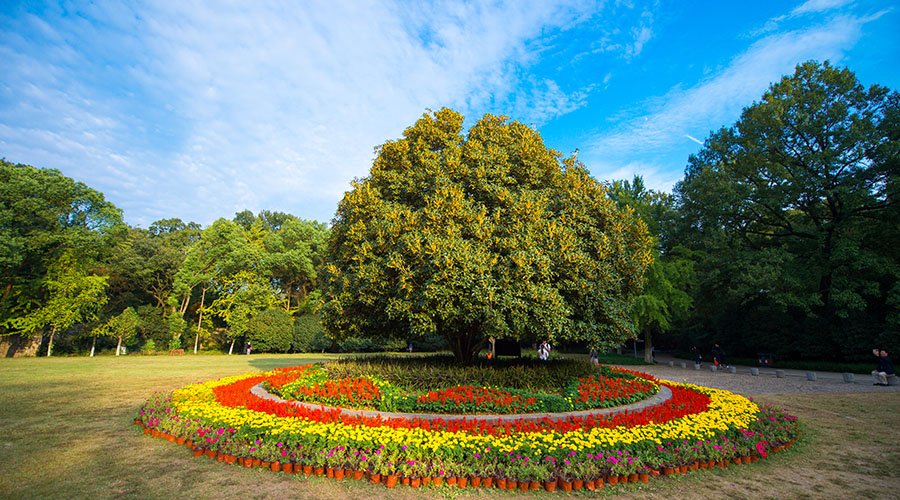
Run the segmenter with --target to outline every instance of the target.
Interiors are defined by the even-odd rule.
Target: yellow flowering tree
[[[504,117],[486,115],[463,135],[463,116],[447,108],[426,114],[404,133],[404,138],[380,145],[369,177],[356,181],[341,202],[335,217],[324,274],[323,324],[333,338],[356,336],[409,338],[436,332],[446,338],[457,359],[469,363],[488,336],[525,340],[580,340],[595,346],[616,344],[633,334],[629,315],[634,297],[641,292],[643,272],[650,262],[650,240],[645,226],[629,208],[618,209],[600,185],[574,157],[565,159],[544,144],[536,130]]]

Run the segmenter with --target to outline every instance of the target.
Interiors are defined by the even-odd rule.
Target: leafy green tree
[[[13,318],[8,323],[16,332],[31,333],[42,330],[47,326],[51,327],[46,356],[51,356],[54,337],[57,332],[65,330],[78,323],[95,321],[100,309],[108,300],[105,293],[107,276],[91,276],[71,251],[66,251],[51,266],[42,284],[47,293],[47,300],[42,306],[31,310],[27,314]]]
[[[521,123],[487,115],[462,136],[463,116],[447,108],[424,116],[404,132],[404,138],[382,144],[368,178],[355,182],[340,204],[333,224],[325,269],[323,314],[326,330],[335,338],[361,337],[406,339],[436,333],[444,337],[458,360],[469,363],[488,336],[535,340],[542,338],[582,341],[598,346],[615,345],[634,334],[629,315],[634,297],[641,292],[643,272],[650,262],[650,243],[645,226],[628,208],[619,210],[601,185],[573,158],[560,161],[561,154],[546,148],[537,132]]]
[[[699,313],[710,329],[744,342],[747,349],[776,346],[793,355],[836,357],[870,345],[874,339],[898,339],[898,329],[884,320],[897,310],[890,291],[900,279],[896,248],[898,183],[897,93],[877,85],[865,88],[851,71],[809,61],[797,66],[795,73],[772,85],[759,101],[744,110],[738,123],[710,135],[701,151],[690,159],[684,180],[675,187],[684,220],[682,236],[688,245],[705,253],[697,303],[707,304]]]
[[[255,316],[250,322],[247,334],[248,340],[252,342],[253,349],[262,352],[288,352],[291,348],[293,337],[293,317],[281,308],[264,310]]]
[[[327,337],[321,322],[321,318],[320,314],[310,313],[300,316],[294,320],[294,328],[292,346],[293,352],[316,352],[323,351],[332,346],[332,341]]]
[[[251,271],[244,270],[232,275],[219,277],[216,281],[215,290],[217,297],[208,307],[207,312],[226,322],[228,326],[227,335],[231,342],[229,349],[229,354],[233,354],[233,348],[237,339],[248,335],[251,320],[263,311],[277,307],[281,299],[276,290],[260,275]]]
[[[112,317],[105,323],[94,329],[91,333],[93,339],[90,356],[94,357],[94,347],[97,336],[109,336],[117,339],[116,356],[119,356],[122,349],[122,342],[135,336],[141,324],[141,319],[133,308],[129,307],[117,316]]]
[[[32,313],[44,303],[46,290],[45,281],[49,269],[68,249],[86,260],[96,260],[104,249],[110,232],[121,223],[121,212],[112,204],[106,201],[102,194],[53,170],[11,163],[0,158],[0,325]],[[0,328],[0,335],[17,333]]]
[[[690,253],[685,248],[678,246],[670,250],[661,242],[654,247],[652,264],[646,269],[645,276],[646,283],[642,294],[636,297],[632,315],[637,330],[644,336],[644,361],[652,362],[653,333],[665,333],[672,328],[674,322],[687,317],[692,304],[692,299],[687,290],[693,278],[693,260],[685,257]],[[673,197],[666,193],[646,189],[641,176],[635,176],[633,181],[615,181],[609,195],[621,206],[631,207],[647,225],[650,232],[656,242],[665,241],[667,233],[666,228],[671,225],[676,217]]]

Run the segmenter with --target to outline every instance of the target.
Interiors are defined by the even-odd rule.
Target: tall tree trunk
[[[229,355],[231,355],[233,351],[233,347],[236,339],[232,339],[232,341],[229,350]]]
[[[199,312],[199,316],[196,336],[195,337],[194,354],[197,354],[198,350],[199,339],[201,328],[204,304],[206,288],[203,288],[201,298],[201,302]]]
[[[47,353],[47,357],[50,357],[51,355],[53,339],[55,334],[56,328],[55,324],[51,330],[51,335],[48,344]]]
[[[116,356],[119,356],[120,354],[122,341],[122,337],[118,337],[118,342],[116,350]]]
[[[652,348],[653,350],[652,341],[652,335],[649,327],[645,327],[644,332],[645,347],[644,352],[644,358],[645,362],[649,363],[653,363]]]
[[[92,345],[90,353],[90,357],[94,357],[95,352],[95,348],[96,336],[97,335],[93,336]]]

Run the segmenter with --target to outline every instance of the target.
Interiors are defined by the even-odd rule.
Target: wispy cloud
[[[227,216],[238,210],[278,209],[326,221],[352,178],[367,175],[375,146],[397,136],[428,108],[453,107],[464,112],[489,108],[493,102],[513,103],[517,119],[541,122],[584,105],[585,90],[565,91],[551,78],[534,78],[525,71],[545,34],[576,22],[595,5],[579,2],[406,3],[321,1],[298,6],[291,4],[169,2],[128,7],[80,5],[77,12],[50,9],[43,16],[25,15],[41,43],[7,32],[0,41],[0,55],[10,56],[0,67],[9,76],[3,96],[20,96],[13,105],[0,105],[0,145],[9,159],[62,168],[72,177],[91,180],[128,213],[144,214],[129,220],[146,225],[156,218],[177,216],[209,223],[211,214]]]
[[[869,20],[850,16],[836,16],[827,23],[789,32],[771,34],[753,43],[741,54],[733,58],[723,70],[690,87],[676,86],[664,96],[648,100],[643,108],[634,109],[614,131],[599,135],[584,152],[583,159],[598,176],[607,178],[634,163],[632,159],[639,156],[644,158],[644,166],[657,171],[676,172],[675,176],[655,175],[660,179],[669,178],[673,184],[681,175],[681,170],[689,153],[697,149],[684,145],[684,138],[703,144],[696,137],[703,137],[712,130],[729,124],[739,116],[741,109],[760,97],[770,84],[786,74],[791,74],[796,64],[811,59],[841,61],[846,50],[854,45],[860,36],[861,26]],[[677,163],[673,164],[673,153],[678,155]]]

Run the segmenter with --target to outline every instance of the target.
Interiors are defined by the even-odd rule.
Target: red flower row
[[[483,435],[504,435],[525,432],[542,432],[553,431],[562,433],[580,430],[586,431],[596,427],[611,428],[622,426],[627,428],[654,423],[663,423],[692,414],[700,413],[708,409],[710,398],[705,394],[678,386],[669,386],[674,396],[664,403],[635,412],[625,412],[613,414],[582,417],[570,417],[564,421],[540,420],[517,420],[509,422],[496,423],[459,418],[437,419],[432,420],[354,416],[342,415],[338,409],[312,409],[296,406],[287,402],[278,402],[260,398],[250,393],[250,388],[272,377],[260,376],[247,378],[234,383],[216,387],[212,390],[220,404],[231,407],[240,407],[288,418],[297,418],[324,423],[339,422],[345,425],[374,427],[383,426],[394,428],[420,428],[431,431],[465,432]]]
[[[493,388],[479,387],[467,385],[458,386],[438,391],[430,391],[425,394],[418,396],[417,403],[422,404],[437,403],[443,405],[462,407],[473,404],[478,407],[492,406],[496,407],[509,408],[517,412],[526,412],[531,408],[540,404],[540,400],[535,397],[524,397],[505,391]]]

